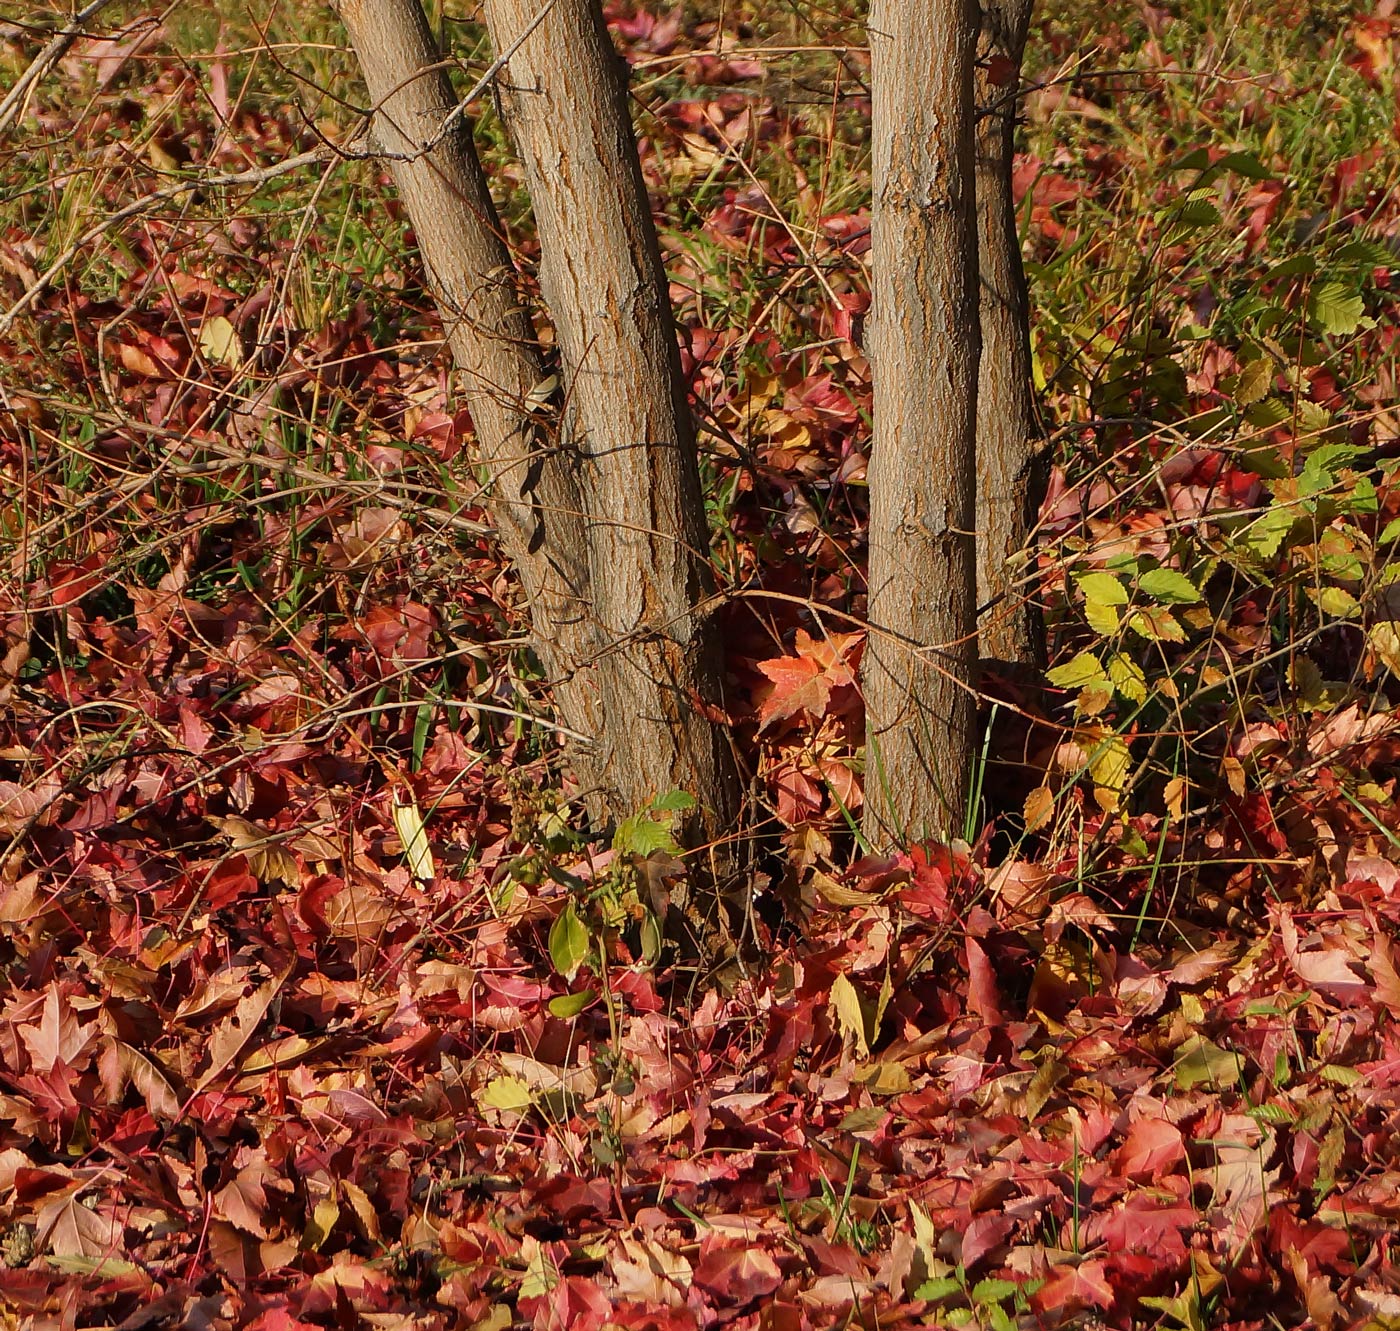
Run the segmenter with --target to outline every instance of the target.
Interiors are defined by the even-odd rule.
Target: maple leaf
[[[798,630],[795,641],[796,654],[757,662],[757,668],[772,682],[760,706],[760,732],[775,723],[802,713],[815,722],[826,714],[834,689],[854,685],[856,677],[852,659],[863,640],[862,634],[833,634],[815,641],[803,630]]]
[[[36,1073],[47,1074],[59,1063],[71,1068],[81,1067],[85,1061],[83,1056],[97,1035],[96,1024],[80,1025],[69,1003],[61,994],[56,981],[46,993],[43,1007],[38,1024],[19,1026],[19,1033],[29,1051],[31,1064]]]
[[[1040,1312],[1067,1314],[1081,1311],[1088,1307],[1111,1308],[1115,1295],[1107,1276],[1105,1264],[1100,1261],[1085,1261],[1076,1266],[1056,1266],[1051,1268],[1048,1279],[1032,1297],[1032,1305]]]

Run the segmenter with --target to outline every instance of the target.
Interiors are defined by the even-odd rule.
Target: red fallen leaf
[[[708,1237],[694,1274],[694,1282],[715,1296],[731,1304],[742,1305],[769,1294],[778,1287],[782,1278],[778,1266],[770,1254],[761,1248],[725,1245]]]
[[[1154,1181],[1186,1158],[1182,1134],[1176,1126],[1161,1119],[1143,1117],[1134,1121],[1131,1125],[1124,1143],[1113,1156],[1113,1162],[1125,1177],[1147,1181]]]
[[[1097,1261],[1086,1261],[1074,1267],[1052,1266],[1048,1280],[1032,1297],[1032,1305],[1039,1312],[1067,1314],[1080,1311],[1090,1306],[1106,1309],[1112,1306],[1115,1296],[1106,1274],[1104,1263]]]
[[[990,1027],[1004,1025],[1004,1019],[999,1003],[999,992],[994,970],[983,948],[971,937],[965,940],[966,957],[968,970],[968,1009]]]
[[[49,986],[38,1022],[19,1026],[18,1032],[29,1052],[32,1069],[39,1074],[46,1074],[60,1063],[69,1068],[80,1068],[87,1061],[84,1056],[97,1034],[97,1024],[80,1025],[66,997],[61,997],[57,983]]]
[[[1161,1204],[1155,1196],[1135,1191],[1112,1214],[1091,1218],[1085,1227],[1084,1238],[1085,1243],[1104,1242],[1111,1251],[1138,1251],[1168,1266],[1173,1266],[1186,1257],[1187,1245],[1184,1236],[1192,1231],[1199,1217],[1197,1211],[1187,1203]]]
[[[533,1317],[532,1325],[537,1331],[558,1331],[561,1327],[573,1331],[597,1331],[610,1317],[612,1303],[590,1277],[570,1276],[563,1279],[549,1292],[536,1298],[521,1298],[519,1302],[520,1312]]]
[[[1003,1213],[988,1211],[974,1217],[964,1233],[961,1250],[961,1263],[969,1270],[1002,1245],[1016,1227],[1015,1219]]]
[[[1394,1015],[1400,1015],[1400,975],[1397,971],[1389,942],[1380,930],[1373,925],[1372,952],[1366,964],[1375,986],[1375,998]]]
[[[798,630],[795,643],[796,654],[758,662],[756,667],[773,683],[760,707],[760,731],[774,723],[803,712],[814,721],[820,720],[829,708],[833,689],[855,684],[854,655],[863,638],[862,634],[833,634],[824,639],[814,640],[803,630]]]

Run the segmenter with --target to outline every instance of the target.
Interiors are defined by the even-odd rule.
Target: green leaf
[[[1274,173],[1261,163],[1257,157],[1248,152],[1232,152],[1217,161],[1214,165],[1217,170],[1228,170],[1255,180],[1263,181],[1275,178]]]
[[[1271,357],[1264,355],[1244,364],[1236,377],[1233,389],[1234,402],[1241,407],[1247,407],[1265,398],[1271,390],[1276,369],[1275,364]]]
[[[1185,1044],[1175,1066],[1175,1078],[1178,1089],[1185,1091],[1207,1082],[1214,1086],[1232,1086],[1237,1083],[1244,1064],[1243,1057],[1200,1036],[1193,1036]]]
[[[1294,412],[1291,405],[1275,397],[1268,397],[1251,405],[1246,412],[1246,419],[1251,425],[1264,430],[1271,429],[1292,420]]]
[[[1258,558],[1266,560],[1276,556],[1296,522],[1298,514],[1293,507],[1273,507],[1242,531],[1237,541]]]
[[[1222,220],[1219,210],[1208,198],[1198,197],[1189,200],[1180,208],[1174,220],[1176,224],[1184,228],[1198,228],[1218,225]]]
[[[1131,701],[1138,703],[1145,702],[1147,695],[1145,674],[1141,668],[1129,658],[1121,654],[1116,654],[1109,659],[1107,666],[1108,675],[1118,693]]]
[[[1120,580],[1107,572],[1090,572],[1078,577],[1077,581],[1087,600],[1097,602],[1102,605],[1126,605],[1130,599]]]
[[[647,814],[639,814],[620,821],[613,839],[613,849],[644,857],[656,851],[674,852],[676,848],[671,829],[667,823],[659,821]]]
[[[1365,313],[1364,299],[1354,288],[1340,282],[1324,281],[1312,287],[1308,301],[1308,315],[1326,334],[1349,335],[1355,332]]]
[[[688,811],[696,807],[696,799],[685,790],[675,789],[653,800],[652,807],[656,812],[679,812]]]
[[[597,996],[595,991],[588,989],[579,992],[558,996],[550,1000],[548,1006],[551,1013],[560,1019],[568,1019],[578,1015],[593,1003]]]
[[[1190,151],[1169,168],[1172,172],[1187,171],[1199,171],[1208,169],[1211,165],[1209,150],[1205,146]]]
[[[549,953],[556,970],[565,980],[571,981],[588,956],[590,943],[588,931],[579,917],[571,900],[555,920],[550,930],[548,942]]]
[[[640,928],[641,956],[643,964],[648,967],[654,967],[662,955],[663,937],[660,924],[655,914],[645,906]]]
[[[914,1297],[923,1301],[938,1302],[960,1292],[961,1286],[957,1279],[950,1277],[941,1277],[923,1282],[915,1291]]]
[[[1109,638],[1115,635],[1119,626],[1119,613],[1117,607],[1090,600],[1085,605],[1085,620],[1099,637]]]
[[[1138,583],[1140,590],[1157,602],[1163,604],[1192,604],[1202,600],[1202,594],[1191,581],[1178,571],[1166,568],[1159,568],[1142,574]]]
[[[1047,675],[1049,682],[1057,687],[1069,689],[1079,688],[1091,683],[1105,681],[1108,677],[1100,661],[1092,654],[1086,651],[1080,653],[1070,661],[1049,671]]]
[[[1377,538],[1377,545],[1390,544],[1400,539],[1400,516],[1388,522]]]
[[[1330,586],[1319,589],[1308,588],[1308,593],[1323,614],[1330,618],[1343,619],[1357,618],[1361,612],[1361,607],[1355,597],[1340,587]]]
[[[1018,1286],[1013,1282],[1001,1279],[988,1278],[980,1281],[973,1287],[970,1293],[973,1300],[980,1303],[989,1304],[999,1303],[1015,1296]]]

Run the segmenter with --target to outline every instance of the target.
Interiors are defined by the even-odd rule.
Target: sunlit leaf
[[[576,911],[573,902],[569,900],[551,926],[548,942],[549,954],[556,970],[566,981],[571,981],[589,955],[590,941],[588,931]]]

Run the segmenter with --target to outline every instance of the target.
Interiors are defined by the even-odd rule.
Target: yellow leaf
[[[1037,830],[1046,823],[1052,813],[1054,805],[1054,793],[1048,786],[1041,786],[1034,789],[1026,796],[1023,811],[1026,831],[1031,832]]]
[[[1164,788],[1164,801],[1169,819],[1174,820],[1180,819],[1183,815],[1188,784],[1185,778],[1179,777],[1174,777],[1167,782]]]
[[[402,846],[404,855],[415,878],[424,882],[432,881],[435,876],[435,866],[426,835],[423,818],[411,793],[401,787],[396,787],[392,810],[393,821]]]
[[[830,1007],[834,1014],[837,1027],[843,1037],[854,1041],[858,1055],[863,1058],[869,1055],[869,1043],[866,1031],[865,1018],[858,993],[848,978],[843,974],[838,974],[832,985],[830,996]]]
[[[1233,795],[1238,798],[1244,796],[1246,787],[1244,767],[1240,760],[1232,756],[1227,756],[1222,759],[1221,770]]]
[[[478,1106],[509,1112],[525,1113],[532,1105],[532,1095],[529,1085],[521,1078],[510,1075],[504,1075],[495,1078],[484,1087],[477,1097]]]
[[[236,370],[240,368],[244,359],[242,345],[235,327],[228,319],[222,316],[214,316],[203,321],[198,336],[199,350],[206,360]]]

